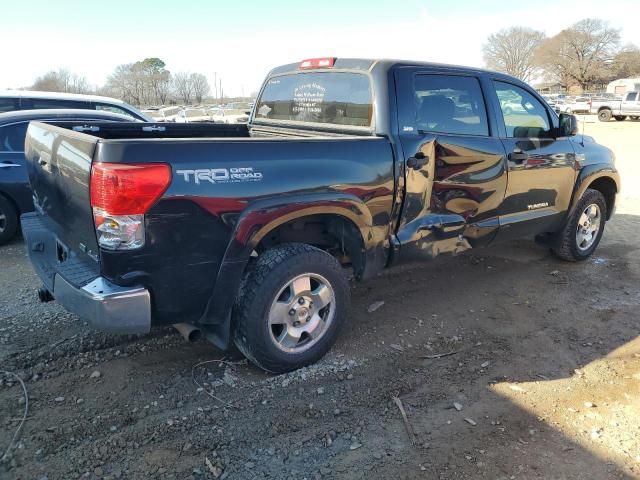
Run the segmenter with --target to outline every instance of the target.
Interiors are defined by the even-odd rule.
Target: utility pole
[[[218,97],[217,78],[217,72],[214,72],[214,79],[213,83],[214,91],[214,99],[216,104],[220,102],[218,102]]]

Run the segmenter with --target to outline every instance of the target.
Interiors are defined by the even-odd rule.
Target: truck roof
[[[66,100],[87,101],[108,103],[129,106],[123,101],[115,98],[93,95],[56,92],[35,91],[25,90],[16,90],[10,89],[8,90],[0,90],[0,98],[5,97],[30,98],[51,99]]]
[[[398,59],[347,58],[325,57],[334,59],[333,68],[338,69],[343,69],[369,71],[376,69],[385,71],[396,66],[420,66],[456,70],[463,70],[471,72],[500,74],[497,72],[481,68],[424,61],[418,61]],[[300,66],[303,61],[291,63],[274,68],[270,73],[270,75],[278,74],[296,71],[300,71]]]

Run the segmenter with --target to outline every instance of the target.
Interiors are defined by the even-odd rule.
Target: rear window
[[[371,127],[373,111],[371,85],[369,77],[365,74],[344,72],[305,72],[274,77],[269,79],[257,104],[255,116],[257,120],[310,123],[360,127]]]

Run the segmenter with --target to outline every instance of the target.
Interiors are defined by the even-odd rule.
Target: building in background
[[[617,95],[623,95],[630,91],[640,91],[640,78],[629,78],[627,79],[620,79],[610,82],[607,86],[607,93],[611,93]]]

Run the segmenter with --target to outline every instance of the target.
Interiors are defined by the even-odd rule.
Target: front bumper
[[[60,261],[57,251],[61,243],[55,233],[49,229],[38,213],[29,213],[21,216],[22,229],[28,254],[34,269],[47,289],[58,303],[99,330],[120,334],[143,333],[149,332],[151,324],[151,302],[149,290],[139,286],[127,287],[118,286],[99,275],[99,264],[82,262],[73,251],[68,251],[64,261]]]

